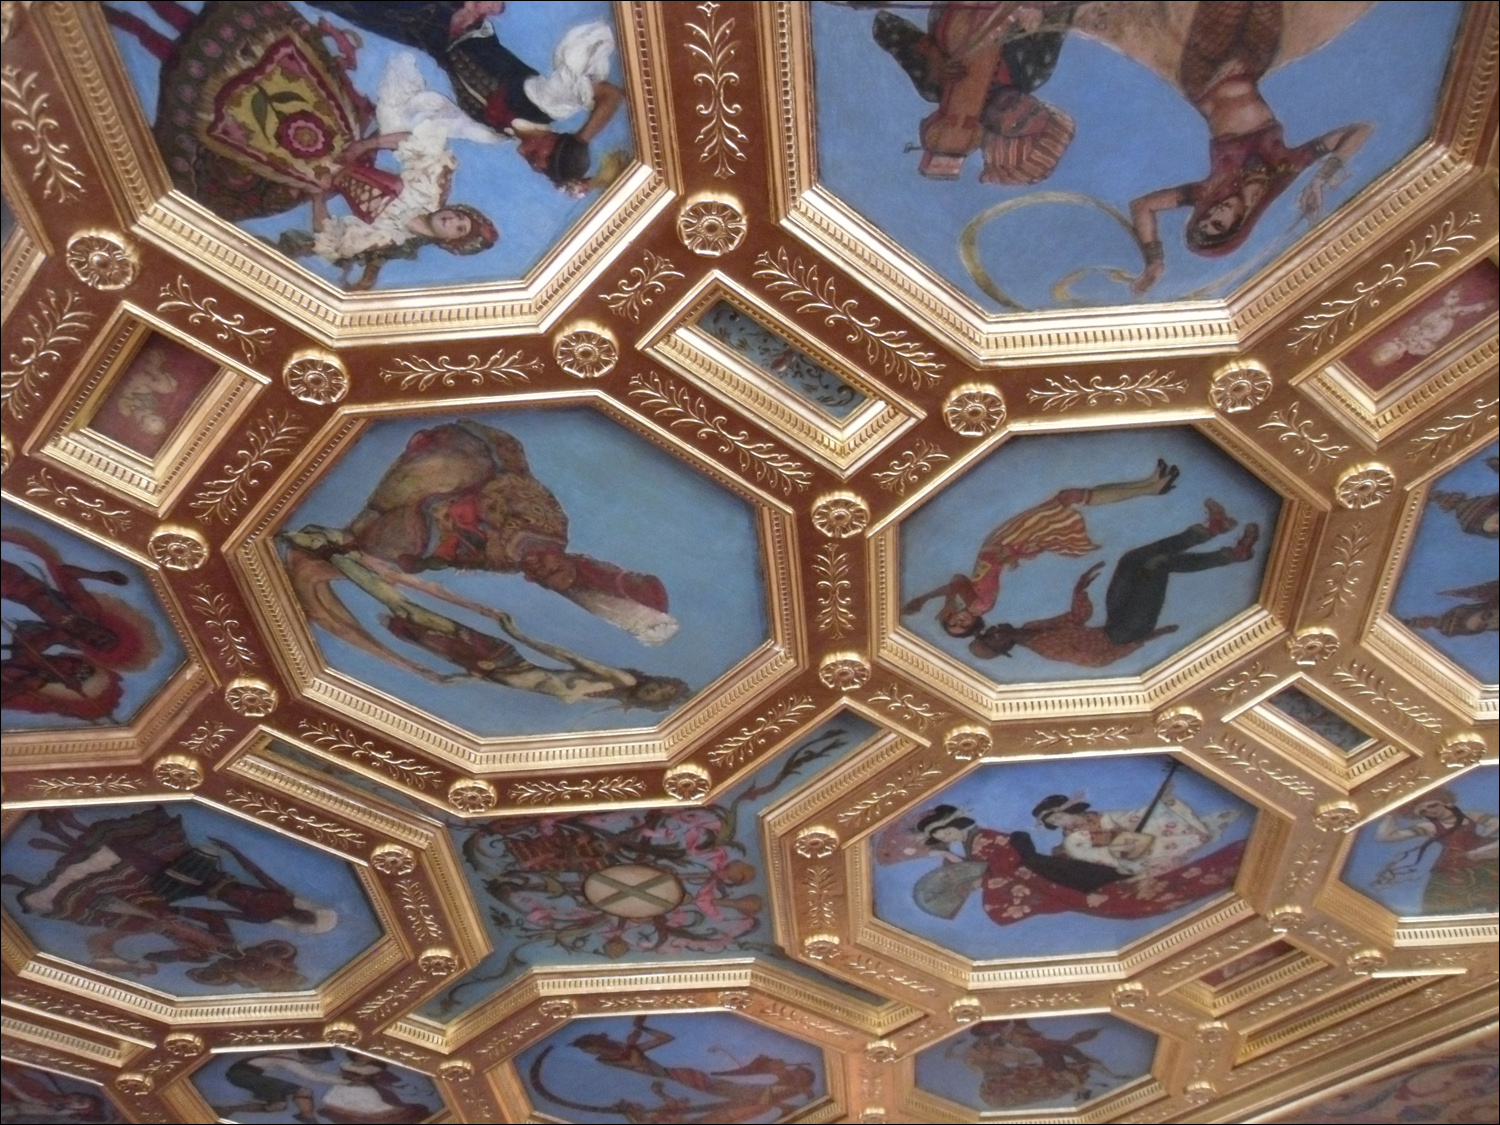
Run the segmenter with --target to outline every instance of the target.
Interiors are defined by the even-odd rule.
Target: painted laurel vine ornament
[[[1248,411],[1261,404],[1269,395],[1273,385],[1272,379],[1265,367],[1254,361],[1241,361],[1220,370],[1213,376],[1210,386],[1210,397],[1215,407],[1222,413],[1233,414]]]
[[[96,289],[110,291],[123,289],[134,280],[138,267],[134,253],[121,238],[110,235],[93,232],[80,234],[70,240],[65,251],[64,260],[70,272],[82,282]]]
[[[732,252],[743,242],[747,229],[746,218],[737,206],[723,199],[708,199],[692,203],[684,207],[679,214],[677,222],[678,234],[684,245],[695,254],[705,257],[716,258]]]
[[[585,379],[601,378],[615,368],[619,359],[619,349],[612,337],[594,329],[580,328],[568,332],[559,337],[554,347],[554,358],[560,368],[576,378]]]
[[[349,375],[341,360],[331,353],[319,351],[306,351],[292,357],[283,369],[283,382],[294,397],[309,404],[321,406],[337,403],[345,397],[350,387]]]

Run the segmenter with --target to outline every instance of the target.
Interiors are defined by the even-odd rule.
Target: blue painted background
[[[364,891],[347,861],[222,812],[181,800],[166,805],[169,814],[181,817],[188,840],[208,846],[212,836],[228,841],[293,893],[318,905],[336,908],[339,922],[328,932],[311,934],[272,924],[227,923],[238,940],[247,945],[273,939],[291,940],[298,948],[297,969],[314,988],[377,941],[382,932]],[[15,904],[21,888],[6,886],[2,895],[7,910],[42,951],[86,966],[90,964],[85,941],[99,930],[58,919],[23,914]],[[32,883],[45,876],[61,853],[30,848],[26,841],[38,835],[33,814],[12,830],[3,847],[4,870]],[[162,964],[155,975],[127,978],[174,995],[193,996],[252,991],[244,986],[209,986],[187,978],[188,963]],[[86,824],[128,816],[150,806],[130,804],[72,810]],[[145,934],[122,940],[120,953],[134,960],[147,951],[171,948],[167,939]],[[250,883],[231,855],[223,861],[230,874]],[[188,899],[182,905],[215,908],[208,900]]]
[[[252,1125],[279,1125],[292,1120],[297,1108],[291,1104],[281,1111],[258,1113],[238,1108],[229,1113],[229,1108],[244,1105],[250,1096],[246,1090],[227,1081],[224,1076],[229,1067],[242,1058],[275,1055],[299,1057],[296,1049],[273,1050],[259,1049],[237,1052],[216,1054],[208,1064],[195,1072],[190,1080],[203,1096],[224,1118]],[[391,1064],[388,1072],[398,1080],[389,1090],[402,1101],[431,1106],[428,1117],[443,1107],[443,1100],[432,1080],[426,1076],[402,1066]],[[333,1057],[331,1062],[298,1058],[315,1069],[333,1071],[347,1061],[363,1062],[363,1057],[339,1047],[329,1048]],[[327,1086],[312,1086],[316,1106]],[[317,1121],[329,1121],[334,1119],[318,1114]]]
[[[1105,623],[1104,596],[1116,561],[1124,552],[1204,521],[1204,499],[1217,499],[1242,525],[1258,521],[1262,533],[1252,560],[1206,571],[1173,575],[1159,625],[1177,624],[1179,631],[1150,641],[1113,665],[1097,669],[1049,660],[1017,644],[1010,656],[983,660],[969,653],[969,639],[948,637],[936,620],[939,600],[901,618],[903,627],[999,683],[1094,679],[1140,674],[1255,602],[1281,502],[1268,488],[1190,428],[1171,428],[1025,436],[1002,445],[902,523],[900,539],[901,602],[945,583],[955,573],[971,574],[977,551],[990,532],[1010,518],[1066,489],[1149,476],[1160,457],[1182,470],[1173,492],[1080,510],[1091,537],[1102,549],[1080,557],[1044,554],[1004,573],[998,603],[985,617],[986,623],[1008,622],[1016,625],[1066,612],[1078,577],[1098,560],[1107,564],[1089,589],[1096,609],[1090,625]],[[1209,551],[1237,542],[1239,528],[1194,549]]]
[[[1036,95],[1075,118],[1076,138],[1050,178],[1029,188],[979,184],[980,153],[971,155],[958,182],[928,181],[917,173],[919,124],[935,107],[921,98],[897,63],[872,41],[873,12],[817,2],[812,19],[817,98],[818,163],[821,182],[986,310],[1000,308],[971,281],[957,254],[958,233],[978,212],[1003,200],[1040,190],[1088,193],[1121,210],[1146,192],[1199,180],[1207,171],[1208,130],[1203,118],[1179,92],[1143,65],[1077,33],[1068,36],[1055,73]],[[1355,121],[1371,121],[1375,133],[1350,163],[1350,180],[1325,195],[1325,214],[1350,198],[1410,152],[1428,134],[1462,5],[1455,2],[1396,2],[1385,0],[1324,47],[1265,76],[1260,88],[1293,146]],[[980,240],[981,255],[991,276],[1025,308],[1055,307],[1050,285],[1075,268],[1096,263],[1140,272],[1140,254],[1130,236],[1102,212],[1078,207],[1042,206],[1015,212],[992,223]],[[1189,254],[1182,241],[1185,209],[1160,215],[1167,270],[1144,300],[1167,301],[1189,296],[1238,266],[1292,245],[1279,240],[1297,220],[1296,196],[1313,172],[1309,170],[1270,207],[1244,245],[1225,259]],[[1109,305],[1135,302],[1127,287],[1097,281],[1074,289],[1082,304]],[[919,8],[897,12],[925,29],[927,12]],[[1203,296],[1221,296],[1233,286],[1218,285]]]
[[[432,570],[422,575],[467,597],[511,612],[523,632],[599,661],[684,680],[702,689],[768,637],[759,538],[752,507],[660,449],[591,410],[566,409],[462,415],[513,434],[523,445],[534,476],[555,494],[569,520],[570,550],[661,578],[681,630],[663,646],[647,647],[617,627],[516,574]],[[606,702],[569,705],[547,696],[477,681],[437,684],[317,630],[318,641],[332,667],[481,736],[645,727],[660,721],[667,712],[628,711]],[[309,524],[345,527],[414,433],[453,421],[456,415],[431,415],[372,425],[282,525],[292,531]],[[383,606],[346,581],[334,587],[374,636],[436,670],[449,674],[458,668],[388,634],[378,619]],[[450,605],[433,608],[494,635],[495,625]]]
[[[952,921],[922,911],[912,897],[917,880],[942,862],[936,855],[893,864],[872,864],[875,912],[883,920],[976,960],[1111,952],[1192,912],[1194,905],[1140,920],[1095,917],[1073,912],[1039,915],[998,927],[985,913],[978,887]],[[921,810],[948,803],[974,819],[979,828],[1029,831],[1041,852],[1061,843],[1061,833],[1038,827],[1030,811],[1043,798],[1052,794],[1079,795],[1100,811],[1140,807],[1150,802],[1162,784],[1169,759],[1161,755],[1086,758],[1067,762],[1040,761],[985,766],[922,802]],[[1200,816],[1237,808],[1242,814],[1197,855],[1203,857],[1234,841],[1248,838],[1254,809],[1220,786],[1182,767],[1173,776],[1174,791]]]
[[[96,596],[114,598],[130,606],[150,622],[159,651],[146,667],[122,674],[122,697],[114,716],[122,723],[129,723],[186,661],[185,649],[141,567],[80,536],[72,534],[7,502],[1,508],[5,528],[24,530],[41,537],[58,551],[64,562],[93,570],[118,570],[129,577],[128,585],[120,586],[85,579],[85,587]],[[6,730],[73,729],[110,725],[106,719],[97,723],[69,716],[5,709],[2,722]],[[40,560],[24,547],[6,541],[0,548],[0,555],[52,584]],[[8,600],[4,604],[4,625],[0,625],[0,635],[8,645],[12,633],[8,623],[38,619],[30,610]]]
[[[598,200],[598,192],[573,200],[528,166],[509,141],[492,146],[456,139],[451,143],[458,162],[449,199],[475,205],[496,224],[501,238],[492,249],[472,256],[452,255],[436,247],[424,247],[415,260],[394,260],[383,266],[376,288],[382,289],[518,279],[524,276]],[[565,3],[511,0],[503,14],[493,20],[499,41],[542,74],[550,74],[553,49],[565,31],[578,24],[602,20],[614,26],[612,6],[604,0],[569,0]],[[147,120],[154,121],[158,92],[159,63],[133,36],[111,29]],[[359,29],[365,45],[358,53],[358,67],[351,77],[357,88],[372,100],[390,56],[408,48]],[[614,149],[635,152],[628,107],[624,105],[591,143],[594,170],[604,154]],[[252,234],[273,240],[285,229],[309,229],[311,208],[305,205],[291,212],[238,224]],[[428,56],[418,53],[419,68],[429,87],[452,97],[449,79]],[[112,5],[132,12],[169,36],[175,35],[142,0],[127,0]],[[339,271],[315,256],[299,259],[301,265],[329,280],[337,280]],[[299,3],[291,5],[315,25],[321,17],[338,27],[350,26],[336,17]],[[611,80],[623,86],[617,45]],[[572,130],[582,126],[584,115],[559,123],[559,128]],[[341,199],[330,204],[331,214],[346,213]],[[192,0],[183,6],[196,11],[203,5]]]
[[[1445,597],[1439,591],[1467,587],[1496,579],[1498,571],[1496,541],[1463,532],[1454,514],[1440,509],[1429,500],[1424,509],[1418,531],[1393,598],[1392,611],[1399,618],[1439,614],[1474,599]],[[1500,681],[1500,649],[1495,631],[1469,636],[1447,637],[1436,629],[1424,628],[1412,631],[1459,664],[1486,685]],[[1484,462],[1500,454],[1500,444],[1493,444],[1434,481],[1427,496],[1438,490],[1463,492],[1470,497],[1495,493],[1500,486],[1500,477]]]
[[[1376,836],[1382,818],[1377,818],[1359,829],[1342,873],[1344,882],[1379,902],[1400,917],[1419,917],[1423,914],[1422,897],[1428,873],[1440,855],[1441,847],[1435,843],[1427,848],[1412,873],[1399,881],[1379,885],[1376,880],[1385,867],[1403,853],[1422,846],[1421,838],[1382,843]],[[1452,791],[1460,808],[1467,814],[1496,814],[1500,809],[1500,767],[1484,766],[1444,781],[1443,787]],[[1472,913],[1493,913],[1496,907],[1492,902],[1487,910],[1479,906]],[[1411,819],[1397,816],[1398,827],[1409,827]],[[1423,798],[1415,797],[1401,807],[1408,808]]]
[[[570,1043],[582,1034],[604,1033],[623,1041],[633,1029],[634,1017],[624,1016],[574,1021],[521,1053],[514,1062],[535,1110],[577,1122],[629,1122],[632,1118],[619,1114],[595,1113],[559,1106],[535,1093],[528,1075],[533,1062],[549,1045],[553,1048],[543,1065],[542,1079],[550,1090],[581,1102],[608,1105],[622,1098],[648,1106],[657,1106],[662,1100],[651,1088],[652,1082],[662,1082],[670,1098],[694,1097],[696,1104],[709,1106],[721,1100],[708,1092],[694,1095],[681,1084],[606,1065]],[[674,1041],[650,1051],[649,1057],[665,1067],[691,1067],[712,1073],[740,1068],[760,1055],[811,1067],[818,1078],[810,1095],[794,1108],[802,1108],[826,1093],[827,1085],[821,1049],[725,1011],[687,1014],[649,1015],[646,1025],[676,1037]],[[735,1121],[766,1123],[787,1119],[769,1107],[767,1113],[754,1117],[734,1117]],[[762,1084],[768,1080],[745,1075],[737,1080],[749,1084]]]
[[[1093,1098],[1149,1072],[1157,1043],[1154,1035],[1108,1014],[1032,1018],[1026,1021],[1034,1031],[1061,1041],[1082,1031],[1097,1030],[1098,1036],[1079,1045],[1079,1049],[1123,1077],[1114,1078],[1098,1068],[1092,1069],[1087,1089]],[[916,1055],[916,1085],[923,1089],[983,1112],[992,1109],[980,1096],[982,1073],[964,1061],[964,1048],[972,1041],[969,1029]],[[1049,1100],[1029,1104],[1071,1109],[1078,1104],[1077,1100]]]

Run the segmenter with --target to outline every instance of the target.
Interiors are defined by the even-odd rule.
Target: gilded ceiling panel
[[[47,5],[3,4],[3,370],[3,1040],[4,1121],[975,1121],[1237,1121],[1395,1113],[1420,1091],[1436,1120],[1494,1100],[1495,1073],[1464,1062],[1495,1019],[1497,321],[1496,6],[1456,3],[365,3],[229,0]]]

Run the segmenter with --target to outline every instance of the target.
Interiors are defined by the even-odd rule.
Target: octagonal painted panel
[[[821,1049],[731,1013],[705,1012],[576,1020],[517,1056],[516,1067],[535,1110],[572,1122],[711,1121],[770,1123],[788,1120],[829,1092]]]
[[[2,848],[8,881],[2,896],[7,910],[38,950],[98,971],[128,978],[181,997],[294,991],[315,988],[375,943],[382,931],[366,894],[346,861],[223,813],[191,802],[47,810],[27,814],[11,831]]]
[[[1318,219],[1397,164],[1428,136],[1462,6],[1458,4],[934,4],[916,15],[819,2],[812,14],[820,181],[862,216],[984,309],[998,312],[1224,296],[1311,229]]]
[[[725,956],[768,956],[789,967],[808,972],[785,957],[771,934],[770,889],[757,817],[762,810],[874,738],[878,729],[858,716],[844,713],[798,739],[718,800],[696,808],[609,811],[579,815],[505,819],[478,825],[454,825],[450,830],[494,949],[474,971],[441,992],[421,1010],[429,1019],[450,1020],[499,992],[532,965],[697,962]]]
[[[0,1121],[7,1125],[32,1125],[45,1122],[49,1125],[118,1125],[128,1121],[98,1085],[65,1075],[5,1060],[0,1066]]]
[[[623,97],[612,7],[601,0],[561,4],[514,1],[490,18],[479,4],[466,23],[451,4],[284,3],[279,0],[235,0],[205,4],[118,3],[104,7],[116,41],[175,188],[324,277],[357,289],[522,279],[553,248],[632,159],[635,147]]]
[[[1432,484],[1410,554],[1392,600],[1392,612],[1416,633],[1485,684],[1500,681],[1500,654],[1494,633],[1500,628],[1500,588],[1495,541],[1500,532],[1500,496],[1495,475],[1500,471],[1500,445],[1493,444],[1440,477]]]
[[[1281,505],[1272,491],[1201,436],[1187,427],[1020,437],[998,448],[902,523],[900,536],[902,620],[907,630],[1001,684],[1138,675],[1247,609],[1259,596],[1269,537]]]
[[[186,652],[142,567],[8,503],[3,506],[4,528],[0,535],[5,611],[0,633],[6,650],[3,711],[4,730],[83,729],[129,723],[158,693],[186,660]]]
[[[1343,882],[1387,907],[1399,917],[1433,917],[1493,913],[1500,908],[1500,858],[1497,854],[1500,820],[1497,816],[1497,766],[1487,766],[1469,771],[1442,786],[1430,790],[1383,817],[1359,829],[1342,874]]]
[[[443,1108],[443,1099],[432,1080],[417,1071],[340,1047],[316,1047],[220,1054],[192,1075],[191,1082],[221,1119],[255,1125],[292,1121],[321,1122],[416,1123],[425,1121]]]
[[[1061,762],[1039,761],[985,765],[945,788],[876,836],[873,848],[873,900],[875,917],[973,960],[1096,953],[1115,950],[1175,920],[1233,886],[1254,818],[1252,807],[1213,782],[1161,755],[1139,755]]]
[[[1082,1015],[980,1022],[916,1055],[916,1087],[980,1112],[1012,1110],[1063,1110],[1075,1108],[1148,1073],[1156,1049],[1155,1035],[1109,1015]]]
[[[634,728],[667,714],[753,651],[768,635],[760,545],[752,506],[634,434],[590,410],[567,409],[383,422],[371,425],[290,515],[280,535],[290,577],[332,668],[481,736]]]

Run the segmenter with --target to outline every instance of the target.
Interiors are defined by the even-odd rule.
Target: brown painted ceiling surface
[[[3,400],[3,1121],[1042,1121],[1493,1120],[1497,902],[1497,6],[1486,4],[215,3],[26,4],[3,4]]]

